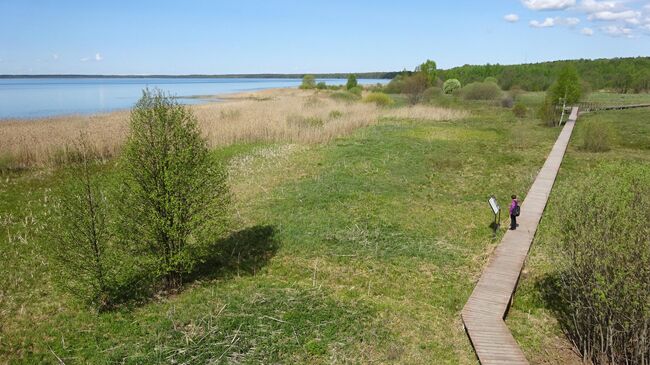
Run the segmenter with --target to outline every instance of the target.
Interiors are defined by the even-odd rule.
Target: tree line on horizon
[[[466,65],[445,70],[439,70],[439,75],[442,80],[457,79],[464,85],[469,83],[482,81],[489,77],[497,79],[500,87],[505,90],[517,87],[529,91],[546,91],[553,83],[557,75],[567,66],[572,65],[577,71],[581,79],[593,90],[601,90],[605,89],[623,93],[638,92],[650,92],[650,57],[637,57],[633,58],[619,58],[590,60],[586,59],[557,61],[528,64],[506,65],[493,64],[479,65]]]

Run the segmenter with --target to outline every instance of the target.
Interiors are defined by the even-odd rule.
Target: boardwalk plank
[[[520,275],[560,166],[578,115],[578,108],[573,108],[567,121],[531,187],[521,207],[521,215],[518,220],[520,225],[518,230],[506,232],[499,246],[495,249],[465,306],[461,314],[466,331],[481,364],[528,364],[522,351],[503,320],[511,303]]]

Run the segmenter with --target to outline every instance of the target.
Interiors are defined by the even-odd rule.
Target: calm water
[[[191,104],[206,102],[204,100],[190,97],[259,90],[282,87],[297,87],[302,81],[298,79],[251,79],[179,78],[13,78],[9,79],[0,79],[0,119],[13,118],[30,118],[72,114],[91,114],[129,108],[141,97],[143,87],[159,88],[177,96],[182,103]],[[385,83],[387,80],[358,80],[363,84]],[[329,79],[323,80],[328,84],[344,84],[346,80]]]

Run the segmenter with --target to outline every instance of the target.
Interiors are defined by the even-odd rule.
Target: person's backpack
[[[517,204],[514,209],[513,212],[515,216],[519,216],[520,214],[520,208],[519,204]]]

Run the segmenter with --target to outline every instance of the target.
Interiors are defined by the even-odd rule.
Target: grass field
[[[494,237],[489,224],[494,220],[486,201],[492,193],[505,205],[511,193],[525,195],[559,131],[541,126],[535,121],[515,119],[509,110],[477,104],[439,119],[430,109],[391,109],[376,121],[345,136],[334,137],[327,143],[240,143],[215,148],[214,153],[229,163],[231,189],[234,195],[232,236],[224,238],[210,265],[203,268],[183,292],[99,314],[87,310],[53,284],[50,262],[43,248],[56,243],[39,234],[46,223],[47,204],[54,188],[67,182],[57,170],[45,169],[3,173],[0,185],[0,362],[56,363],[58,358],[74,363],[205,363],[333,363],[474,364],[476,360],[462,327],[459,314],[485,262],[503,232]],[[109,177],[115,169],[112,159],[98,170]]]
[[[548,288],[547,279],[554,273],[553,254],[557,245],[557,231],[562,224],[558,217],[560,213],[557,208],[557,204],[572,187],[573,182],[582,180],[592,171],[605,164],[622,165],[626,164],[647,166],[650,162],[650,114],[646,108],[632,110],[600,112],[582,115],[579,119],[577,125],[541,223],[519,286],[516,297],[507,322],[532,363],[580,363],[572,352],[551,310],[552,304],[545,299]],[[580,149],[584,125],[592,121],[597,121],[608,124],[616,131],[618,135],[611,150],[603,153],[592,153]]]

